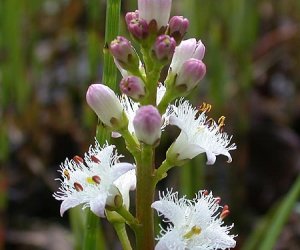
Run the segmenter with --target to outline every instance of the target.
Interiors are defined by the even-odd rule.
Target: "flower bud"
[[[145,93],[145,89],[144,82],[138,77],[132,76],[128,76],[124,78],[123,78],[120,83],[120,88],[121,92],[132,98],[136,100],[138,100],[143,97],[144,97]]]
[[[151,105],[147,105],[149,106],[143,106],[139,108],[136,112],[136,114],[133,120],[133,124],[136,136],[138,140],[144,143],[149,145],[153,145],[158,144],[159,141],[161,136],[161,131],[162,119],[160,114],[157,109],[153,106]]]
[[[179,46],[176,47],[175,51],[170,67],[173,73],[175,73],[175,74],[179,72],[184,62],[189,59],[194,58],[200,60],[202,60],[204,56],[205,50],[203,43],[199,40],[197,43],[196,39],[192,38],[182,41]]]
[[[129,31],[133,36],[135,38],[138,40],[142,40],[146,38],[148,36],[149,32],[149,30],[147,22],[143,19],[132,19],[127,25],[127,27]]]
[[[183,17],[184,16],[174,16],[170,19],[169,24],[169,28],[168,33],[175,39],[177,43],[181,42],[182,39],[185,34],[186,33],[189,26],[189,21],[188,19]]]
[[[140,18],[145,19],[148,24],[153,20],[155,21],[157,26],[157,30],[161,30],[159,28],[166,27],[170,16],[171,7],[172,3],[172,0],[138,0],[138,4],[139,16]]]
[[[127,25],[133,20],[135,19],[139,19],[139,11],[137,10],[134,12],[127,12],[125,16],[125,20]]]
[[[167,35],[160,35],[156,40],[153,48],[154,54],[157,60],[158,59],[160,61],[167,61],[171,59],[174,53],[176,45],[175,39]]]
[[[128,122],[127,117],[124,115],[123,108],[119,100],[113,91],[108,87],[102,84],[93,84],[89,86],[86,96],[86,99],[88,104],[94,111],[102,122],[106,125],[113,128],[119,128],[125,126],[127,126]]]
[[[176,80],[175,85],[176,86],[185,91],[189,91],[195,87],[197,85],[200,80],[202,80],[206,73],[206,67],[204,63],[200,60],[198,60],[193,58],[184,62],[179,72]]]
[[[110,47],[110,51],[114,57],[115,59],[120,65],[123,69],[132,71],[138,69],[139,65],[139,59],[136,53],[129,40],[119,35],[116,39],[111,42]]]

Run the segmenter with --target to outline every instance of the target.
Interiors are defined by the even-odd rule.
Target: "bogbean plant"
[[[123,157],[117,153],[114,145],[105,144],[101,145],[96,141],[83,158],[76,156],[72,160],[67,159],[61,166],[61,186],[54,196],[57,200],[62,200],[60,212],[62,216],[66,210],[81,204],[100,217],[107,218],[114,214],[114,222],[125,223],[133,230],[136,240],[134,249],[155,249],[229,249],[235,247],[235,236],[229,232],[233,225],[228,226],[224,225],[224,220],[230,212],[227,205],[221,206],[221,199],[204,190],[198,192],[192,200],[181,197],[172,188],[159,192],[159,199],[154,201],[157,184],[166,177],[169,170],[176,166],[180,166],[202,153],[206,154],[207,164],[214,164],[217,155],[225,155],[231,163],[230,151],[237,147],[231,143],[231,137],[224,132],[224,116],[215,121],[207,116],[212,106],[206,103],[194,108],[185,97],[193,91],[206,74],[206,67],[202,60],[205,53],[205,45],[194,38],[183,40],[190,22],[182,16],[174,16],[169,20],[172,0],[138,0],[138,10],[126,14],[125,20],[132,38],[140,47],[141,59],[129,40],[118,35],[109,45],[109,50],[123,77],[120,83],[121,96],[117,96],[105,83],[92,85],[88,88],[86,96],[87,102],[113,137],[122,137],[135,162],[131,163],[119,161]],[[166,158],[160,166],[155,166],[155,149],[159,146],[161,135],[165,127],[172,125],[176,126],[182,131],[166,152]],[[159,216],[163,216],[166,227],[162,227],[159,236],[154,236],[154,209]],[[130,190],[136,190],[135,216],[131,213],[129,196]],[[124,249],[132,249],[126,233],[118,234]],[[162,68],[170,63],[167,77],[163,83],[159,82]]]

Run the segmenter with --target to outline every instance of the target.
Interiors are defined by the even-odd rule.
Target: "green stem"
[[[121,244],[123,250],[132,250],[131,244],[128,238],[127,231],[126,233],[126,228],[124,223],[114,223],[113,226],[117,234]]]
[[[121,4],[121,0],[107,0],[106,13],[105,47],[118,35],[119,31],[120,14]],[[97,235],[99,236],[99,218],[90,211],[88,211],[85,229],[83,246],[83,250],[91,250],[96,249],[97,245],[96,243]],[[109,54],[107,49],[104,49],[103,75],[102,81],[109,87],[114,90],[116,89],[117,75],[117,69],[114,63],[112,56]],[[103,144],[106,140],[109,141],[109,133],[99,124],[97,128],[96,136],[99,142],[99,143]],[[102,247],[98,249],[106,249]]]
[[[160,77],[160,73],[163,66],[159,62],[155,62],[151,56],[151,50],[148,48],[141,48],[142,52],[145,66],[146,76],[146,82],[145,80],[147,91],[147,95],[146,97],[142,103],[143,105],[147,105],[151,104],[155,106],[156,106],[156,99],[158,82]]]
[[[171,164],[167,159],[165,160],[164,160],[160,167],[155,171],[155,183],[156,185],[159,181],[167,176],[167,171],[173,167],[175,165]]]
[[[137,228],[138,224],[138,222],[136,218],[123,206],[118,209],[115,211],[119,214],[125,219],[127,224],[134,230]]]
[[[176,98],[176,95],[171,91],[167,89],[167,90],[165,94],[159,104],[158,107],[157,107],[160,113],[160,114],[164,114],[168,105]]]
[[[136,158],[137,156],[140,152],[140,146],[135,137],[131,134],[127,128],[121,131],[120,132],[126,143],[126,146],[130,153]]]
[[[99,233],[99,219],[94,213],[89,210],[88,211],[86,216],[85,231],[83,247],[82,249],[85,250],[96,250],[97,248],[97,242],[100,243],[99,236],[98,231]]]
[[[121,4],[121,0],[107,0],[106,13],[105,39],[105,46],[107,49],[107,47],[113,39],[117,36],[119,32],[120,14]],[[111,55],[108,50],[104,48],[104,54],[103,77],[103,82],[112,89],[114,90],[116,89],[117,77],[117,69],[114,63],[113,57]]]
[[[154,149],[148,145],[142,144],[141,151],[141,156],[137,162],[137,176],[136,199],[136,217],[141,225],[135,232],[136,234],[136,244],[137,250],[154,250],[154,219],[153,212],[151,206],[153,202],[154,197],[155,187],[153,176],[154,166]]]

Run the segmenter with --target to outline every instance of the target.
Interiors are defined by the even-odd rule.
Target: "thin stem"
[[[138,220],[123,206],[118,209],[115,211],[119,214],[125,219],[127,224],[134,230],[137,228],[138,224]]]
[[[131,244],[128,238],[127,231],[126,233],[126,228],[124,223],[114,223],[113,226],[117,234],[121,244],[123,250],[132,250]]]
[[[155,171],[155,183],[156,185],[159,181],[167,176],[167,171],[173,167],[175,165],[171,164],[167,159],[165,160],[164,160],[160,167]]]
[[[140,150],[140,146],[135,137],[131,134],[127,128],[121,131],[120,132],[126,143],[126,146],[130,153],[135,157],[139,154]]]
[[[172,91],[169,91],[168,88],[165,94],[159,104],[158,107],[157,107],[160,113],[160,114],[164,114],[168,105],[173,101],[176,97]]]
[[[141,152],[141,156],[137,163],[137,176],[136,199],[136,217],[141,225],[135,232],[136,234],[136,244],[137,250],[154,250],[154,219],[153,212],[151,206],[153,202],[154,196],[155,186],[153,178],[154,164],[154,149],[150,146],[142,144]]]

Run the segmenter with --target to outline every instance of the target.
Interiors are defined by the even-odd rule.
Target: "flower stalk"
[[[137,250],[154,250],[154,218],[153,211],[151,207],[154,197],[155,185],[153,180],[154,162],[154,151],[153,147],[148,145],[142,144],[141,147],[141,156],[137,163],[137,175],[136,198],[136,217],[141,225],[136,231],[136,244]]]

